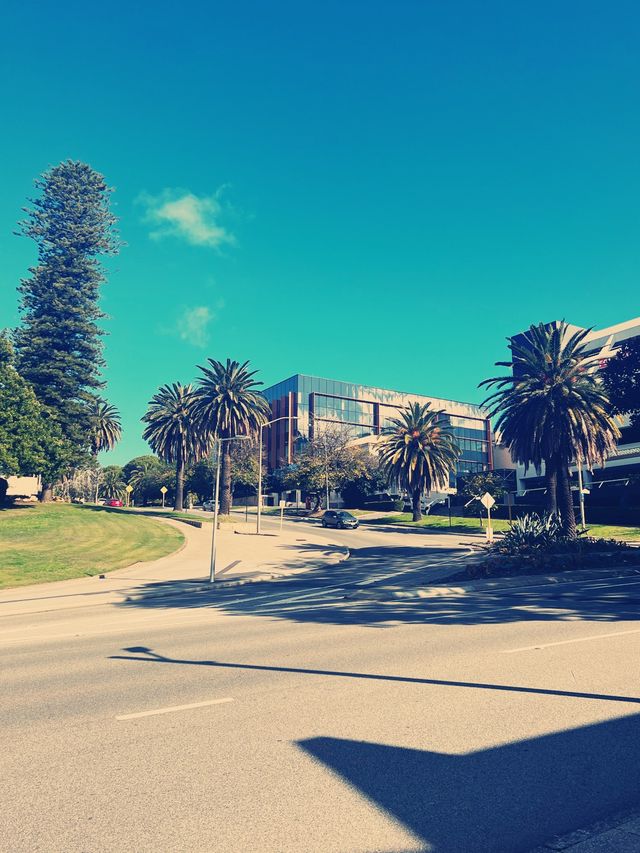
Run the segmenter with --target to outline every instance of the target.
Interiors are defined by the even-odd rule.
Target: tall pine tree
[[[99,307],[99,290],[106,277],[100,262],[101,256],[117,254],[119,247],[115,217],[109,207],[111,191],[103,176],[84,163],[68,160],[48,170],[35,182],[39,193],[25,210],[27,217],[20,225],[20,233],[34,240],[38,250],[38,261],[19,288],[21,295],[22,325],[14,334],[19,372],[34,388],[39,401],[48,409],[59,424],[72,456],[79,461],[90,445],[90,418],[87,404],[93,394],[104,385],[99,374],[103,364],[101,335],[105,334],[97,324],[104,316]]]

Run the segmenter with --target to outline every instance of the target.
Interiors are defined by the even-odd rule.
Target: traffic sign
[[[496,504],[495,500],[490,493],[486,492],[480,500],[484,507],[489,510]]]
[[[160,489],[160,490],[162,494],[166,494],[168,490],[166,486],[163,485]]]
[[[130,493],[133,491],[133,486],[131,486],[130,484],[126,486],[126,490],[129,494]]]

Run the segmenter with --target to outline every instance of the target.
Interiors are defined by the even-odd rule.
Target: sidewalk
[[[134,591],[139,595],[146,585],[162,595],[162,586],[166,583],[168,591],[186,590],[209,583],[212,525],[206,524],[200,529],[167,518],[161,522],[177,527],[185,538],[185,543],[179,551],[155,561],[135,564],[103,575],[20,587],[0,591],[0,615],[5,616],[59,610],[85,606],[89,603],[117,603],[127,600]],[[348,549],[331,545],[315,536],[312,530],[285,531],[281,534],[266,533],[257,537],[254,524],[221,525],[218,533],[216,567],[216,581],[222,583],[264,580],[295,575],[324,564],[338,563],[348,557]]]

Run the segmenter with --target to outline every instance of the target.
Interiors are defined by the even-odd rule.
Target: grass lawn
[[[132,514],[112,512],[102,508],[54,503],[33,505],[0,511],[0,588],[4,588],[92,575],[124,567],[136,562],[156,559],[176,551],[185,539],[180,532],[155,520]]]
[[[176,512],[171,509],[159,507],[132,507],[130,508],[116,508],[111,511],[123,513],[147,516],[189,520],[201,522],[205,524],[213,522],[213,513],[206,515],[200,512],[188,512],[190,511]],[[244,522],[244,516],[240,518],[236,516],[226,515],[219,515],[218,518],[219,523],[230,524],[238,524]],[[251,518],[251,512],[248,517]]]
[[[481,532],[478,518],[469,518],[452,516],[450,528],[448,516],[424,516],[420,522],[413,523],[411,512],[392,515],[376,520],[375,524],[403,524],[422,528],[460,533]],[[640,528],[634,527],[603,525],[592,525],[587,527],[589,535],[599,538],[629,540],[640,539]],[[506,531],[509,527],[509,520],[499,519],[492,519],[492,525],[495,531]]]

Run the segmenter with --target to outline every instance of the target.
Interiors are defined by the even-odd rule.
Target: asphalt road
[[[436,573],[457,557],[447,538],[404,533],[395,537],[361,528],[352,560],[333,574],[164,599],[141,595],[125,605],[32,615],[26,624],[0,618],[1,772],[0,851],[24,851],[188,851],[338,853],[426,851],[526,851],[554,835],[567,832],[640,801],[640,582],[629,579],[545,587],[387,604],[349,599],[349,590],[395,571],[424,572],[426,564]]]

